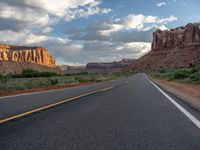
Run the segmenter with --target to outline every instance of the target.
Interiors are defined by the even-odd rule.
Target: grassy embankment
[[[170,81],[174,81],[178,82],[185,83],[200,84],[200,65],[195,66],[190,68],[180,69],[163,70],[162,69],[153,71],[152,71],[148,74],[154,78],[161,79],[162,79]]]
[[[63,86],[64,87],[70,85],[77,85],[81,84],[81,85],[89,83],[93,83],[111,80],[122,78],[131,75],[131,73],[122,73],[104,74],[86,73],[86,72],[75,74],[70,74],[60,75],[54,72],[38,72],[30,69],[26,69],[20,74],[14,74],[0,75],[0,94],[6,92],[13,92],[21,90],[25,90],[42,88],[49,87]]]

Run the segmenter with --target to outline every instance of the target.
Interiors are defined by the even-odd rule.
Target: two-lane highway
[[[186,109],[173,99],[167,95],[158,87],[149,81],[145,74],[137,74],[129,78],[76,88],[59,90],[12,97],[8,97],[0,98],[0,119],[3,120],[28,112],[32,113],[18,118],[2,124],[0,128],[0,149],[5,150],[34,150],[38,149],[45,150],[56,150],[123,150],[156,150],[160,149],[175,150],[200,150],[200,142],[199,113],[190,109]],[[39,113],[34,113],[30,112],[39,109],[40,108],[46,108],[36,111]],[[53,106],[47,109],[46,106]],[[58,102],[63,102],[61,106]],[[66,101],[71,99],[71,102]]]

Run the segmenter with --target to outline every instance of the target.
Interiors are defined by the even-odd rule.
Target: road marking
[[[84,97],[90,95],[94,94],[98,92],[103,92],[109,90],[113,88],[113,86],[111,86],[109,87],[97,90],[87,93],[77,96],[71,98],[55,103],[36,109],[23,113],[7,118],[0,120],[0,124],[16,119],[22,117],[35,113],[40,111],[54,107],[65,103],[70,101]]]
[[[151,83],[159,90],[162,94],[176,106],[181,112],[185,115],[199,128],[200,128],[200,121],[191,114],[180,105],[173,99],[161,89],[153,82],[146,76],[147,78],[150,82]]]

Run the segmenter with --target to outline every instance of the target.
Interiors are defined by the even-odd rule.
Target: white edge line
[[[151,83],[160,91],[163,95],[175,105],[178,109],[192,121],[200,130],[200,121],[191,114],[180,105],[173,99],[162,90],[153,82],[147,77],[147,74],[146,77],[149,81]]]

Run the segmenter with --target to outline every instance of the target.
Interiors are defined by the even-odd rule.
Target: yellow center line
[[[43,110],[57,106],[73,100],[81,98],[89,95],[94,94],[98,92],[103,92],[109,90],[113,88],[113,86],[109,87],[97,90],[87,93],[77,96],[64,100],[63,100],[59,102],[55,103],[42,107],[36,109],[23,113],[7,118],[0,120],[0,124],[3,123],[16,119],[22,117],[38,112]]]

